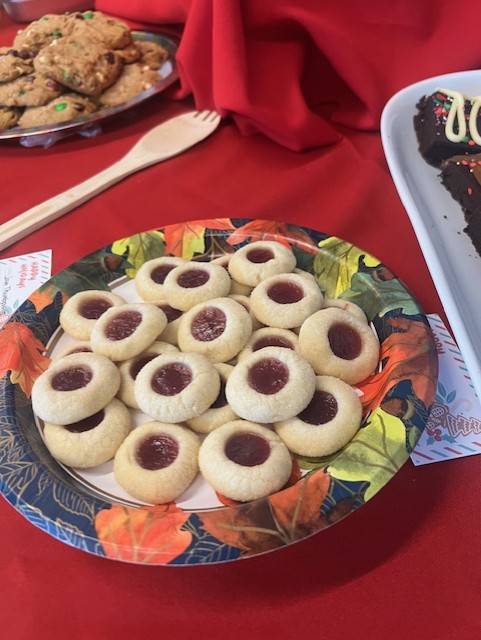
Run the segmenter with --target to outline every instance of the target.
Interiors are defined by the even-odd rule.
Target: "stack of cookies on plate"
[[[18,32],[11,47],[6,46],[0,47],[0,131],[14,127],[29,128],[61,123],[78,118],[87,117],[102,108],[117,106],[156,85],[161,79],[158,70],[169,54],[162,46],[150,40],[134,40],[130,28],[124,23],[94,10],[60,15],[48,14]]]

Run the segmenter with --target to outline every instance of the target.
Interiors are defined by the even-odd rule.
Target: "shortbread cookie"
[[[75,18],[73,22],[73,27],[71,32],[74,37],[83,42],[101,43],[108,48],[116,50],[121,49],[132,43],[132,37],[130,29],[126,23],[116,18],[112,18],[98,11],[86,11],[84,12],[75,14]]]
[[[246,285],[238,282],[232,278],[231,274],[229,274],[231,277],[231,283],[230,294],[237,294],[246,296],[249,296],[253,288],[252,286]],[[220,265],[224,267],[228,272],[228,265],[231,258],[233,254],[225,254],[211,260],[211,263]]]
[[[290,419],[274,423],[275,430],[291,452],[302,456],[315,457],[327,456],[337,451],[346,445],[352,438],[360,427],[362,416],[362,404],[356,392],[351,386],[339,379],[329,376],[316,376],[316,388],[313,398],[305,410],[298,415]]]
[[[324,307],[333,307],[341,309],[345,311],[353,314],[361,320],[367,322],[367,319],[364,310],[356,304],[351,301],[342,299],[343,298],[329,299],[325,298],[324,303]]]
[[[59,83],[43,74],[37,72],[32,74],[21,76],[11,82],[0,84],[0,104],[4,106],[15,107],[34,107],[44,105],[61,95],[63,88]]]
[[[318,286],[315,282],[298,274],[290,273],[286,274],[275,275],[265,279],[252,290],[251,297],[251,309],[255,316],[263,323],[268,326],[289,329],[298,327],[312,314],[323,307],[323,296]]]
[[[13,107],[6,107],[0,106],[0,131],[3,130],[8,129],[15,126],[20,118],[23,112],[21,108]]]
[[[141,63],[134,63],[125,65],[116,81],[99,96],[99,101],[102,106],[116,106],[125,102],[152,88],[160,82],[161,78],[158,72]]]
[[[262,348],[273,347],[287,348],[300,353],[299,340],[297,334],[290,330],[271,327],[264,327],[252,332],[251,336],[243,350],[238,354],[237,359],[239,361]]]
[[[159,355],[166,353],[178,352],[178,348],[169,343],[160,341],[154,341],[148,348],[138,355],[124,361],[119,364],[119,370],[121,377],[120,387],[117,396],[130,408],[139,409],[138,404],[135,398],[134,387],[136,378],[141,369],[149,362]]]
[[[46,14],[41,18],[32,22],[23,29],[18,32],[13,42],[14,49],[28,51],[32,55],[36,55],[40,50],[54,41],[70,34],[75,23],[69,15]]]
[[[144,351],[160,335],[167,324],[167,319],[163,311],[151,303],[129,303],[116,307],[112,307],[103,313],[93,327],[90,338],[91,345],[94,352],[103,354],[115,362],[129,359]]]
[[[200,442],[198,436],[185,427],[177,424],[169,424],[153,421],[141,425],[134,429],[123,442],[116,453],[114,461],[114,475],[119,485],[133,497],[146,503],[161,504],[173,501],[186,491],[198,474],[198,454]]]
[[[178,333],[178,344],[181,351],[201,353],[215,363],[226,362],[235,357],[246,344],[252,333],[252,321],[250,315],[243,305],[228,297],[222,297],[199,303],[184,313],[180,321]]]
[[[78,118],[87,117],[94,113],[98,110],[98,105],[93,101],[85,96],[74,93],[66,93],[42,106],[26,108],[17,124],[23,128],[29,128],[66,122]]]
[[[240,283],[254,287],[260,283],[264,279],[277,274],[292,272],[296,265],[296,260],[294,255],[290,248],[278,242],[272,241],[257,241],[244,246],[231,256],[228,266],[229,273],[233,279]]]
[[[68,299],[65,303],[60,313],[59,320],[60,325],[67,334],[81,341],[86,341],[90,340],[90,336],[94,325],[101,315],[111,308],[125,304],[126,302],[124,298],[109,291],[97,290],[87,290],[78,292]]]
[[[146,301],[159,301],[165,299],[164,286],[165,279],[169,272],[178,266],[185,264],[187,261],[183,258],[171,256],[162,256],[160,257],[151,259],[143,263],[137,271],[134,280],[134,285],[137,292],[142,299]]]
[[[217,264],[204,262],[189,261],[169,272],[165,278],[163,285],[163,292],[168,303],[174,308],[186,311],[201,302],[211,299],[227,296],[230,290],[231,282],[229,275],[223,267]]]
[[[208,409],[217,398],[220,390],[220,376],[218,371],[214,366],[205,356],[195,353],[179,353],[157,356],[140,370],[135,381],[135,397],[139,407],[142,411],[153,419],[168,422],[178,423],[200,415]]]
[[[183,312],[170,306],[166,301],[162,301],[154,303],[165,313],[167,320],[167,325],[159,337],[160,340],[171,343],[176,346],[178,345],[178,332]]]
[[[2,83],[11,81],[21,76],[31,74],[33,71],[33,59],[29,52],[25,51],[20,51],[10,47],[0,47],[0,82]]]
[[[129,410],[121,401],[114,398],[107,406],[93,415],[74,423],[63,426],[45,422],[43,433],[46,445],[53,457],[65,465],[78,468],[90,468],[104,463],[113,458],[118,448],[130,431],[131,427],[131,416]]]
[[[352,314],[336,308],[327,308],[319,311],[305,320],[300,329],[299,336],[300,351],[318,375],[329,375],[340,378],[349,384],[354,385],[362,381],[372,374],[378,365],[380,348],[379,340],[367,322],[358,318]]]
[[[46,422],[63,425],[74,423],[94,414],[102,409],[113,399],[117,392],[120,384],[120,375],[116,365],[107,358],[99,354],[91,353],[77,353],[66,356],[60,360],[55,362],[37,378],[33,385],[31,397],[33,411],[38,417]]]
[[[251,318],[252,322],[252,330],[254,331],[264,326],[257,318],[253,312],[251,306],[251,301],[249,295],[242,294],[238,293],[232,293],[232,287],[231,291],[228,297],[233,299],[237,302],[241,304],[248,312]]]
[[[235,420],[221,426],[206,436],[199,450],[199,468],[204,479],[219,493],[233,500],[244,502],[264,497],[283,488],[290,476],[292,467],[291,455],[281,439],[271,429],[250,421]]]
[[[52,361],[54,362],[68,355],[76,353],[86,353],[93,352],[89,341],[75,341],[67,346],[57,353],[52,357]]]
[[[123,66],[120,57],[112,50],[100,43],[82,42],[73,36],[69,36],[54,42],[40,51],[34,61],[34,66],[36,71],[62,84],[79,93],[90,96],[98,96],[108,87],[114,83],[119,76]]]
[[[244,419],[262,423],[269,423],[287,419],[296,415],[306,408],[313,396],[315,385],[315,373],[306,360],[292,350],[280,347],[266,347],[242,359],[235,367],[226,384],[226,398],[237,415]]]
[[[223,424],[238,418],[228,403],[225,394],[225,386],[228,378],[234,367],[226,363],[219,363],[214,365],[220,374],[221,386],[219,393],[215,401],[211,405],[207,411],[196,417],[186,420],[187,425],[196,432],[202,434],[209,433]]]
[[[137,49],[139,50],[141,62],[146,65],[151,69],[155,70],[159,69],[168,57],[168,52],[161,44],[151,40],[146,39],[142,40],[136,40],[134,44]]]

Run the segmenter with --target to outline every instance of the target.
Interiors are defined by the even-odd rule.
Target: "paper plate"
[[[0,434],[0,488],[6,499],[33,524],[65,543],[96,555],[132,563],[183,565],[222,563],[281,549],[325,529],[355,511],[382,489],[407,460],[426,424],[437,384],[437,354],[429,324],[418,304],[400,280],[375,257],[344,240],[311,229],[263,220],[211,219],[173,225],[118,240],[65,269],[30,296],[1,331]],[[232,253],[250,241],[272,238],[291,247],[301,268],[314,274],[325,297],[350,300],[361,306],[381,342],[380,368],[359,387],[365,415],[358,433],[343,449],[326,459],[297,458],[292,477],[284,489],[268,497],[246,503],[225,502],[200,478],[174,503],[154,506],[138,503],[115,485],[111,463],[83,472],[63,467],[51,457],[42,440],[42,426],[33,414],[30,399],[32,384],[67,338],[59,326],[59,314],[68,296],[85,289],[115,289],[134,296],[132,278],[146,260],[168,254],[201,261]]]

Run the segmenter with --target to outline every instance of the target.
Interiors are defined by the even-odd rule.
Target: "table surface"
[[[0,609],[5,639],[35,638],[40,630],[51,638],[165,637],[206,639],[227,634],[229,638],[332,638],[426,637],[471,639],[480,634],[481,622],[478,606],[481,600],[478,457],[472,457],[415,468],[409,460],[391,482],[362,508],[330,528],[290,547],[256,558],[206,567],[143,567],[103,559],[74,549],[40,531],[0,498]],[[112,240],[170,223],[217,217],[265,218],[304,225],[347,239],[384,261],[404,282],[427,312],[444,314],[418,243],[389,175],[379,134],[341,129],[342,140],[335,145],[296,154],[263,136],[242,137],[232,120],[226,119],[214,136],[179,157],[136,174],[1,253],[0,258],[52,248],[54,273]],[[105,123],[101,135],[89,140],[76,135],[48,148],[23,148],[15,140],[0,143],[1,191],[0,223],[100,171],[124,154],[143,132],[162,119],[191,107],[188,100],[174,101],[159,95],[135,109]],[[0,44],[9,43],[17,27],[1,15]]]

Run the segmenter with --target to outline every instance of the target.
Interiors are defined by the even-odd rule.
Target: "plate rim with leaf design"
[[[64,269],[48,281],[19,308],[0,333],[1,348],[0,417],[0,489],[6,499],[33,524],[64,543],[92,554],[130,563],[177,566],[215,564],[261,555],[297,542],[326,529],[358,509],[386,485],[408,459],[427,422],[437,383],[438,363],[434,339],[422,309],[399,278],[377,258],[343,239],[304,226],[259,219],[215,218],[169,225],[117,240]],[[34,379],[48,366],[47,345],[59,328],[58,317],[65,299],[82,289],[106,289],[120,277],[134,278],[137,269],[148,259],[166,254],[204,260],[235,251],[246,243],[263,239],[277,240],[291,247],[299,267],[313,272],[323,293],[330,298],[339,297],[359,304],[379,336],[381,347],[380,368],[360,386],[365,416],[359,431],[343,449],[326,459],[298,459],[305,474],[271,496],[243,504],[226,501],[223,507],[203,510],[184,510],[176,504],[131,506],[106,499],[82,485],[50,456],[35,424],[29,397]]]

